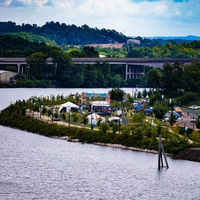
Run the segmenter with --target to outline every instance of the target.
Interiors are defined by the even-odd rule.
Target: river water
[[[188,161],[176,160],[167,157],[169,169],[164,168],[158,171],[157,166],[158,162],[158,158],[157,154],[146,153],[109,147],[105,147],[89,144],[72,143],[64,140],[54,139],[6,127],[0,126],[0,200],[93,200],[147,200],[154,199],[159,200],[163,199],[170,200],[200,200],[199,182],[200,178],[200,163]],[[0,108],[1,110],[13,102],[19,99],[26,99],[34,95],[38,96],[42,95],[59,94],[68,94],[76,92],[92,92],[92,89],[30,89],[0,89]],[[109,89],[93,89],[96,92],[107,92]]]

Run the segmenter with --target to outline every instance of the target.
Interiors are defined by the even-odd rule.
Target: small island
[[[97,95],[94,97],[87,97],[80,94],[72,94],[65,97],[62,95],[42,97],[32,97],[27,100],[20,100],[6,108],[0,113],[0,125],[7,126],[50,137],[65,139],[72,142],[91,143],[101,145],[147,152],[153,153],[157,153],[158,149],[158,140],[160,135],[166,153],[174,158],[195,161],[199,162],[200,143],[198,126],[198,119],[195,123],[195,129],[188,127],[181,126],[182,117],[174,115],[177,107],[173,104],[173,100],[168,101],[160,96],[160,101],[153,106],[151,104],[152,91],[144,91],[143,94],[139,94],[140,98],[133,99],[130,94],[126,94],[120,89],[113,89],[104,97]],[[167,113],[171,113],[169,121],[166,121],[161,118]],[[64,111],[62,104],[69,102],[77,106],[66,106]],[[100,106],[91,102],[109,102],[108,106],[104,104]],[[95,119],[94,114],[99,117]],[[112,118],[116,120],[109,120]]]

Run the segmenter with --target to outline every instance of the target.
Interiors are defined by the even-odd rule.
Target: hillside
[[[32,40],[38,42],[43,42],[46,40],[51,42],[60,46],[63,45],[76,45],[99,44],[107,44],[124,43],[127,41],[128,37],[114,30],[110,30],[94,28],[90,28],[90,27],[86,25],[81,25],[83,26],[79,27],[75,25],[67,25],[63,23],[61,24],[58,22],[46,22],[46,24],[40,27],[35,24],[32,25],[28,24],[16,25],[16,23],[14,22],[8,21],[10,22],[0,22],[0,35],[10,34],[18,36],[19,34],[24,36],[25,38],[26,33],[39,36],[34,38],[32,36],[31,38]],[[27,38],[25,39],[31,39],[29,38],[31,37]]]

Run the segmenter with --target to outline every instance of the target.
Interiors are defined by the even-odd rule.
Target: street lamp
[[[54,121],[53,116],[54,118],[54,107],[52,107],[52,123]]]
[[[185,122],[184,127],[184,134],[186,138],[187,138],[187,131],[188,129]],[[186,140],[187,140],[187,139],[186,139]]]
[[[90,121],[91,125],[91,129],[93,129],[93,123],[92,125],[93,121],[92,118],[93,120],[93,110],[90,116],[91,116],[91,123]]]
[[[194,129],[194,122],[195,124],[194,118],[194,114],[193,116],[193,121],[192,119],[193,123],[193,131]]]
[[[120,133],[120,117],[119,119],[119,135]]]
[[[43,105],[40,105],[40,119],[41,117],[42,112],[43,108]]]
[[[70,113],[69,114],[68,119],[68,126],[70,126],[70,117],[71,107],[69,106],[67,107],[66,108],[66,112]]]
[[[69,112],[69,127],[70,125],[70,110]]]

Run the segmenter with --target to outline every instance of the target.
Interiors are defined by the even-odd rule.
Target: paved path
[[[47,122],[61,125],[66,126],[76,127],[81,128],[91,129],[91,127],[87,127],[79,125],[75,125],[72,123],[69,124],[67,121],[55,121],[55,119],[52,123],[52,118],[47,116],[43,115],[40,116],[39,112],[31,112],[28,114],[26,114],[30,116],[41,120]],[[92,129],[94,130],[98,130],[100,129],[94,128]]]
[[[187,127],[192,129],[196,129],[196,124],[190,121],[194,118],[194,119],[198,118],[198,115],[197,114],[193,114],[189,113],[189,116],[187,112],[183,112],[183,118],[180,118],[178,121],[179,126],[183,127]]]

